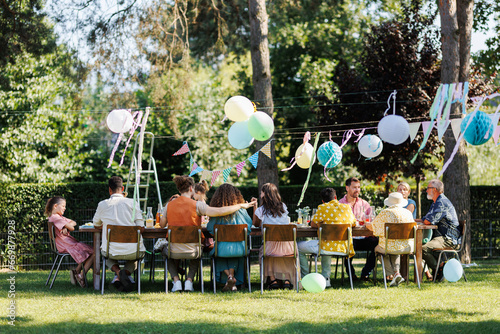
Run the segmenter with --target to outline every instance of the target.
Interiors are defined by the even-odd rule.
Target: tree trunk
[[[442,83],[448,83],[468,81],[470,69],[470,37],[472,25],[472,0],[440,0],[440,8],[442,43],[442,58],[441,79]],[[459,149],[453,160],[443,175],[443,181],[445,185],[445,194],[455,206],[459,220],[466,220],[471,227],[470,206],[470,192],[468,162],[464,140],[459,144]],[[451,128],[448,128],[444,136],[445,150],[444,161],[448,160],[456,144]],[[470,227],[466,236],[467,243],[462,256],[462,261],[470,264]],[[462,117],[460,104],[453,104],[451,112],[451,118],[458,118]]]
[[[252,78],[254,90],[254,99],[259,110],[265,112],[272,117],[273,115],[273,106],[270,65],[268,38],[268,17],[264,0],[249,0],[249,10],[251,34],[251,53],[253,76]],[[264,154],[260,152],[257,169],[259,193],[262,185],[266,183],[275,183],[278,187],[278,174],[274,141],[271,141],[271,155],[272,159],[270,159]],[[261,149],[266,142],[256,141],[256,150]]]

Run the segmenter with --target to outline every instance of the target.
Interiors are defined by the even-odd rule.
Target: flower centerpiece
[[[303,223],[302,218],[307,218],[309,215],[310,210],[309,206],[307,206],[303,208],[299,208],[295,210],[297,212],[298,216],[297,222],[298,224],[302,224]]]

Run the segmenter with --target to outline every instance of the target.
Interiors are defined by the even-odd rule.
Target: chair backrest
[[[57,253],[58,253],[57,248],[55,241],[55,226],[53,222],[48,222],[48,228],[50,245],[52,252]]]
[[[408,239],[415,238],[415,229],[418,223],[413,222],[409,223],[385,223],[385,235],[386,239]]]
[[[349,241],[349,229],[351,226],[351,224],[322,224],[318,229],[318,239],[322,241]]]
[[[296,232],[297,228],[295,224],[264,224],[262,228],[263,233],[263,241],[296,241]]]
[[[109,246],[111,242],[118,243],[137,243],[137,250],[136,252],[138,258],[139,256],[141,243],[140,242],[141,238],[140,238],[142,227],[138,226],[131,226],[111,225],[107,225],[105,233],[107,234],[107,253],[109,256]]]
[[[189,226],[168,226],[167,240],[171,243],[201,243],[201,226],[196,226],[191,225]]]
[[[248,236],[247,238],[248,232],[248,225],[246,224],[225,225],[221,224],[215,224],[214,227],[214,242],[215,256],[219,255],[218,254],[218,242],[240,242],[245,241],[245,253],[248,248],[247,244]]]

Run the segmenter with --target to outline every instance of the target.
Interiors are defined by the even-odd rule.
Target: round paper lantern
[[[247,98],[243,96],[233,96],[226,101],[224,109],[226,116],[231,120],[237,122],[248,120],[251,115],[252,115],[254,111],[254,107],[251,101]]]
[[[338,165],[342,158],[342,151],[339,145],[333,141],[329,141],[322,144],[319,148],[317,152],[318,159],[319,163],[327,168],[332,168]]]
[[[253,143],[254,139],[250,134],[248,130],[248,119],[247,121],[237,122],[232,125],[228,132],[228,138],[230,145],[237,149],[244,149],[248,147]]]
[[[306,144],[301,144],[296,151],[295,155],[295,159],[299,167],[304,169],[308,169],[313,162],[314,164],[315,158],[313,161],[314,150],[313,146],[309,143],[304,143]],[[301,156],[302,149],[305,147],[304,151]]]
[[[273,120],[270,116],[263,112],[258,111],[252,114],[248,121],[248,129],[251,136],[260,141],[264,141],[270,138],[274,131],[274,124]]]
[[[388,115],[382,118],[378,125],[378,134],[381,139],[386,142],[394,145],[398,145],[402,143],[407,140],[410,134],[409,124],[402,116],[396,115]]]
[[[453,258],[453,259],[448,260],[444,266],[443,270],[443,274],[446,279],[450,282],[455,282],[459,280],[462,277],[463,273],[463,268],[461,264],[457,259]]]
[[[471,122],[465,131],[465,129],[469,120],[472,115],[472,113],[469,114],[462,120],[460,128],[462,133],[464,133],[464,138],[469,144],[474,145],[480,145],[486,143],[490,139],[493,134],[494,130],[494,125],[490,117],[485,113],[481,111],[477,111]]]
[[[128,110],[122,109],[118,109],[116,110],[112,110],[108,115],[106,119],[106,123],[108,127],[112,132],[117,133],[123,133],[127,132],[132,128],[133,122],[133,118],[131,114]]]
[[[368,158],[373,158],[377,156],[381,153],[383,148],[383,144],[379,137],[375,135],[371,135],[369,134],[364,136],[359,140],[358,145],[358,149],[361,155]]]
[[[318,273],[310,273],[302,278],[301,282],[303,287],[306,291],[314,293],[318,293],[324,291],[326,287],[326,281],[324,277],[320,274]]]

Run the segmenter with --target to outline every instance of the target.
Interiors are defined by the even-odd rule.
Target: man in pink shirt
[[[365,215],[371,215],[371,208],[369,203],[359,197],[361,189],[360,180],[354,177],[351,177],[345,181],[347,195],[346,194],[338,203],[349,204],[357,220],[363,220]],[[361,280],[368,280],[371,272],[375,266],[376,262],[374,249],[378,243],[378,238],[373,236],[367,237],[353,237],[353,245],[355,251],[367,251],[369,254],[364,267],[361,272]],[[351,272],[353,275],[353,280],[357,280],[358,278],[354,273],[354,269],[351,261]],[[347,268],[347,261],[345,261],[346,270]]]

